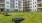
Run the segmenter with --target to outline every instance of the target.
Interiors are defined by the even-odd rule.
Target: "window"
[[[29,1],[32,2],[32,0]]]
[[[6,9],[7,12],[9,12],[9,9]]]
[[[21,1],[21,3],[22,3],[22,2]]]
[[[36,1],[40,1],[42,0],[38,0]]]
[[[16,7],[17,9],[17,6]]]
[[[32,6],[29,7],[32,8]]]
[[[14,8],[14,6],[11,6],[11,8]]]
[[[12,9],[12,6],[11,7]]]
[[[19,10],[17,9],[13,10],[16,12]]]
[[[26,0],[22,0],[24,1]]]
[[[18,0],[16,0],[16,1],[17,1]]]
[[[8,7],[10,6],[5,6]]]
[[[36,12],[36,9],[35,10]]]
[[[19,7],[20,10],[22,7]]]
[[[33,0],[33,1],[34,1],[35,0]]]
[[[14,2],[14,0],[11,1]]]
[[[8,4],[9,4],[9,2],[5,2]]]
[[[29,5],[29,4],[28,3],[28,5]]]
[[[34,6],[33,7],[34,9]]]
[[[36,5],[35,6],[36,8]]]
[[[34,9],[33,10],[34,12]]]
[[[14,6],[13,7],[14,9]]]
[[[21,6],[21,8],[22,8],[22,7]]]
[[[17,3],[16,4],[17,6]]]
[[[29,4],[32,5],[32,3]]]
[[[35,3],[36,5],[36,2]]]
[[[33,3],[34,5],[34,2]]]

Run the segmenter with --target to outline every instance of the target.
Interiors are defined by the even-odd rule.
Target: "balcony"
[[[23,2],[25,2],[24,0]]]
[[[27,4],[29,4],[28,2]]]
[[[42,2],[41,3],[42,5]]]
[[[4,0],[0,0],[0,4],[5,4],[5,1]]]
[[[1,8],[6,8],[4,7],[0,7]]]
[[[4,3],[0,3],[1,4],[6,4]]]
[[[42,7],[38,6],[36,7],[38,8],[42,8]]]
[[[0,8],[5,8],[5,6],[4,5],[0,5]]]
[[[42,8],[42,6],[37,6],[37,8]]]
[[[41,2],[41,0],[37,0],[37,3],[40,4]]]
[[[0,4],[6,4],[4,2],[0,2]]]
[[[38,8],[42,8],[42,7],[36,7]]]
[[[42,4],[42,2],[37,2],[37,4]]]
[[[29,5],[26,6],[29,7]]]
[[[42,8],[42,4],[38,4],[37,6],[38,8]]]
[[[41,2],[37,2],[37,4],[41,4]]]

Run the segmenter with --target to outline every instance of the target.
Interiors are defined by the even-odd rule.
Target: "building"
[[[0,0],[0,11],[15,11],[13,12],[20,11],[42,11],[42,0]]]
[[[3,11],[5,8],[5,1],[4,0],[0,0],[0,11]]]
[[[9,8],[10,6],[10,11],[23,11],[23,1],[21,0],[11,0],[9,1],[10,0],[6,0],[10,2],[9,6],[10,4]]]
[[[0,0],[0,11],[23,11],[23,0]]]
[[[42,0],[37,0],[37,11],[42,11]]]
[[[10,11],[10,0],[5,0],[5,10],[3,11]]]
[[[29,7],[30,11],[37,11],[37,0],[29,0]]]
[[[26,11],[34,11],[32,12],[37,11],[42,11],[42,0],[23,0],[23,10]]]
[[[23,0],[23,11],[29,11],[29,0]]]

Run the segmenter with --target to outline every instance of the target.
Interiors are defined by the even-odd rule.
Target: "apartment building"
[[[8,2],[10,2],[9,6],[10,4],[10,11],[23,11],[23,0],[11,0]],[[8,1],[9,0],[7,0],[7,1]]]
[[[42,11],[42,0],[29,0],[29,5],[30,7],[29,6],[30,11]]]
[[[29,11],[29,0],[23,0],[23,11]]]
[[[37,11],[42,11],[42,0],[37,0]]]
[[[0,11],[23,11],[23,0],[0,0]]]
[[[5,1],[4,0],[0,0],[0,11],[3,11],[5,8]]]
[[[10,0],[5,0],[5,10],[3,11],[10,11]]]
[[[23,0],[23,10],[26,11],[34,11],[32,12],[37,11],[42,11],[42,0]]]
[[[0,11],[15,11],[13,12],[18,11],[42,11],[42,0],[0,0]]]
[[[30,11],[37,11],[37,0],[29,0],[29,7]]]

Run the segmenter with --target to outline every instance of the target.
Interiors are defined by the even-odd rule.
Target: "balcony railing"
[[[0,8],[5,8],[5,6],[0,5]]]
[[[27,4],[29,4],[28,2]]]
[[[1,4],[6,4],[4,3],[0,3]]]
[[[41,3],[42,3],[42,2],[41,1]]]
[[[39,4],[41,4],[42,2],[41,1],[36,2]]]
[[[42,2],[37,2],[37,4],[40,4]]]
[[[0,2],[0,4],[5,4],[5,2]]]
[[[42,7],[38,6],[37,8],[42,8]]]

